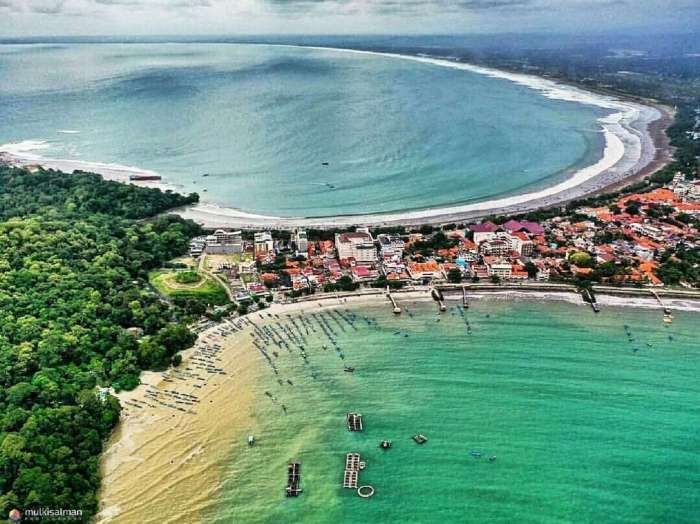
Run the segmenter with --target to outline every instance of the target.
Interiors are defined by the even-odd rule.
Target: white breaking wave
[[[137,167],[111,163],[95,162],[72,159],[59,159],[47,157],[37,153],[52,148],[51,142],[37,140],[26,140],[19,142],[0,145],[0,158],[14,165],[26,165],[37,164],[49,169],[59,170],[68,173],[79,171],[98,173],[108,180],[123,182],[128,182],[131,175],[142,175],[157,176],[158,172]],[[174,187],[160,183],[146,185],[156,185],[164,189],[174,189]]]

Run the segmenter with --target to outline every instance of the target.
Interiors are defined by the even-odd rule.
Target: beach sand
[[[255,378],[269,371],[252,343],[250,321],[260,326],[273,320],[269,315],[285,315],[303,311],[316,311],[340,306],[355,307],[379,301],[389,302],[381,290],[337,298],[330,295],[289,304],[274,304],[262,313],[253,313],[242,319],[224,322],[200,333],[196,346],[182,353],[183,362],[176,370],[187,373],[187,367],[195,369],[200,349],[218,344],[222,347],[215,365],[223,369],[226,375],[212,374],[197,371],[206,381],[191,378],[166,382],[161,373],[147,372],[142,374],[142,385],[132,391],[117,394],[124,409],[121,421],[107,444],[102,460],[102,487],[100,495],[100,512],[95,521],[99,524],[145,523],[162,524],[186,522],[192,524],[203,521],[202,512],[215,500],[223,479],[235,478],[235,474],[225,469],[236,447],[244,448],[248,436],[257,434],[250,412],[255,401]],[[169,390],[197,396],[200,401],[190,408],[195,413],[185,413],[155,403],[147,393],[154,390],[163,391]],[[426,288],[418,291],[400,293],[403,300],[432,300]],[[132,404],[144,402],[154,407],[135,408]],[[232,325],[241,326],[240,330],[224,334]]]
[[[202,510],[211,500],[218,489],[222,471],[230,456],[232,439],[249,431],[254,432],[248,410],[253,403],[252,382],[260,371],[259,357],[252,349],[250,341],[242,337],[227,337],[204,333],[197,345],[221,343],[222,347],[220,367],[226,370],[227,375],[199,373],[207,382],[190,379],[165,382],[160,373],[147,372],[142,375],[143,385],[132,391],[118,394],[123,408],[122,420],[107,445],[102,460],[101,512],[95,521],[99,523],[167,523],[200,522]],[[199,402],[192,408],[195,414],[185,413],[155,403],[145,392],[152,390],[172,390],[198,396]],[[183,364],[177,369],[182,370],[194,364],[195,348],[183,353]],[[145,402],[155,407],[134,408],[133,401]]]

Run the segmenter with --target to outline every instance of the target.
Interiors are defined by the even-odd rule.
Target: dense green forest
[[[96,175],[79,173],[70,175],[53,171],[35,172],[0,166],[0,512],[5,516],[13,508],[45,507],[81,509],[87,520],[97,509],[98,467],[104,441],[119,419],[120,406],[114,396],[98,397],[97,386],[112,386],[117,389],[136,387],[141,369],[166,367],[177,352],[191,345],[195,337],[186,327],[172,322],[172,311],[146,285],[147,272],[187,250],[190,237],[200,232],[198,225],[175,216],[156,216],[169,209],[198,200],[196,195],[186,196],[107,181]]]

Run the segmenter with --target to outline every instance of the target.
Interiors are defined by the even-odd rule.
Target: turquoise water
[[[69,44],[63,45],[0,45],[0,145],[28,140],[44,141],[48,149],[37,152],[45,157],[126,165],[155,171],[183,191],[199,191],[204,200],[248,211],[281,216],[314,216],[394,211],[478,201],[544,187],[599,159],[604,141],[597,120],[604,110],[571,102],[551,100],[526,87],[469,72],[404,60],[323,50],[230,44]]]
[[[466,313],[470,331],[456,307],[441,315],[439,323],[433,304],[408,304],[408,313],[393,318],[388,307],[358,309],[354,328],[323,313],[345,357],[343,361],[320,329],[304,334],[308,365],[294,344],[290,351],[270,345],[280,375],[275,377],[266,364],[261,366],[253,418],[258,445],[248,448],[243,434],[234,447],[223,492],[206,517],[206,522],[337,522],[443,523],[448,522],[589,523],[692,523],[700,521],[700,403],[700,347],[697,343],[698,314],[677,312],[673,325],[663,325],[660,311],[609,307],[596,316],[586,307],[563,303],[475,301]],[[346,452],[360,452],[368,467],[360,473],[360,485],[373,484],[377,494],[367,501],[340,486]],[[286,463],[301,461],[303,494],[295,499],[284,498]],[[363,412],[366,428],[363,433],[348,433],[344,418],[347,411]],[[419,432],[430,440],[421,447],[409,438]],[[384,452],[377,447],[381,439],[393,440],[393,448]],[[343,372],[344,364],[357,367],[353,374]],[[471,457],[470,450],[483,452],[483,458]]]

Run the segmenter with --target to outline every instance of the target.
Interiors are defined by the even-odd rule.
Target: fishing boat
[[[421,434],[417,434],[412,437],[414,441],[418,444],[423,444],[427,442],[429,440],[425,436]]]
[[[392,446],[392,442],[388,440],[382,440],[379,445],[380,448],[386,450],[386,449],[390,449]]]

